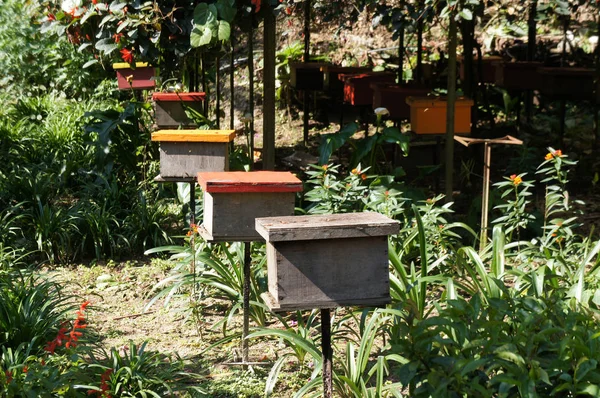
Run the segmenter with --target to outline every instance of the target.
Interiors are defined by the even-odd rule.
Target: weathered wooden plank
[[[213,193],[204,191],[204,216],[203,225],[207,233],[205,238],[209,241],[260,241],[264,239],[255,231],[255,218],[260,217],[287,216],[294,214],[295,198],[295,192],[253,192],[231,193]]]
[[[330,240],[312,240],[277,242],[267,244],[269,291],[271,298],[270,308],[277,310],[298,310],[317,308],[333,308],[339,306],[370,305],[381,305],[389,302],[389,278],[387,240],[386,236],[365,237]]]
[[[228,170],[229,164],[228,144],[215,142],[162,142],[160,146],[160,174],[163,178],[184,177],[193,177],[200,171],[221,171]]]
[[[236,134],[234,130],[160,130],[152,133],[152,141],[165,142],[193,142],[216,143],[228,143],[234,140]]]
[[[299,192],[303,190],[302,182],[290,172],[257,171],[255,172],[202,172],[198,173],[198,182],[204,192],[219,193],[254,192]]]
[[[370,212],[320,215],[288,217],[264,218],[256,219],[256,231],[268,242],[273,242],[303,240],[332,239],[389,235],[397,234],[399,230],[399,222],[378,213]]]

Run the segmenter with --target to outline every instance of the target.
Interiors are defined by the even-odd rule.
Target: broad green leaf
[[[224,21],[219,21],[218,24],[218,32],[217,37],[219,41],[228,41],[230,37],[230,26],[228,22]]]

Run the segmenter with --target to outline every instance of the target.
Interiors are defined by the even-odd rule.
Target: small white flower
[[[374,113],[378,116],[385,116],[389,115],[389,112],[387,108],[383,107],[379,107],[374,110]]]
[[[66,13],[71,13],[82,5],[81,0],[65,0],[62,2],[61,9]]]
[[[41,114],[38,114],[36,118],[38,121],[41,121],[43,117],[42,116]]]
[[[246,124],[246,123],[250,123],[253,119],[252,114],[248,113],[247,113],[242,117],[240,118],[240,122],[241,121]]]

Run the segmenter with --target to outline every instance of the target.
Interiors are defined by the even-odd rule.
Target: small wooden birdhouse
[[[239,241],[260,241],[264,239],[255,231],[255,219],[259,217],[290,216],[294,214],[296,192],[302,191],[302,182],[290,172],[257,171],[255,172],[204,172],[198,173],[198,182],[204,193],[204,217],[201,232],[202,236],[209,242],[222,241],[234,242]]]
[[[152,134],[152,141],[160,142],[160,176],[166,179],[195,177],[199,171],[226,171],[229,167],[229,144],[235,137],[235,130],[160,130]]]
[[[256,230],[267,241],[268,292],[264,295],[268,306],[275,311],[285,311],[306,310],[316,308],[333,308],[341,306],[374,306],[389,303],[388,235],[397,234],[399,230],[399,222],[378,213],[365,212],[341,214],[260,218],[256,220]]]

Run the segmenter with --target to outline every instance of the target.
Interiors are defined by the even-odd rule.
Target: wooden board
[[[388,244],[386,236],[351,238],[329,240],[310,240],[267,243],[268,280],[268,289],[269,293],[267,303],[271,309],[283,311],[307,310],[314,308],[333,308],[341,306],[377,306],[390,302],[389,289]]]
[[[116,63],[112,64],[113,69],[117,70],[122,69],[131,69],[131,64],[124,62],[126,63]],[[135,65],[136,68],[144,68],[149,66],[149,64],[144,62],[137,62]]]
[[[204,218],[202,224],[207,233],[203,236],[208,242],[227,241],[231,242],[240,241],[262,241],[263,239],[255,229],[255,219],[260,217],[293,216],[295,207],[295,192],[273,192],[213,193],[204,191]]]
[[[197,125],[193,119],[189,118],[186,112],[186,107],[190,108],[201,114],[203,110],[203,103],[199,101],[188,102],[160,101],[155,101],[154,108],[155,121],[159,129],[175,129],[181,127],[196,127]],[[218,135],[217,139],[225,139],[226,135]],[[179,132],[176,137],[180,137]],[[170,136],[174,136],[172,132]]]
[[[272,171],[257,171],[253,172],[202,172],[198,173],[198,183],[202,187],[203,191],[213,193],[233,193],[256,192],[300,192],[303,188],[302,181],[290,172]]]
[[[204,101],[206,94],[202,92],[169,93],[155,92],[152,96],[153,101],[160,102],[199,102]]]
[[[285,217],[263,218],[256,220],[256,231],[268,242],[274,242],[304,240],[315,240],[348,238],[380,236],[398,234],[400,226],[398,222],[378,213],[370,212],[354,213]]]
[[[234,130],[160,130],[152,133],[152,141],[163,142],[193,142],[216,143],[228,143],[234,140],[236,134]]]
[[[221,171],[228,170],[229,166],[228,144],[216,142],[161,142],[160,147],[160,175],[164,178],[191,177],[195,176],[200,171]]]

